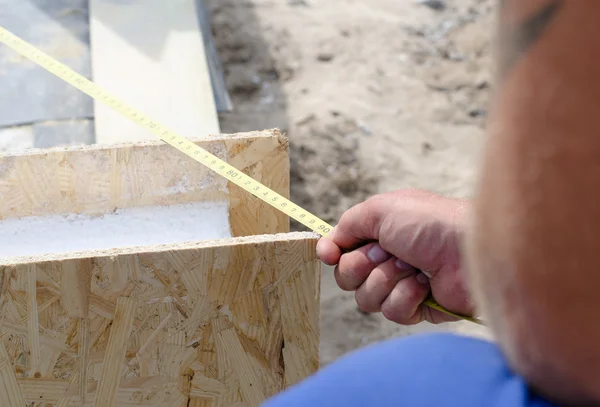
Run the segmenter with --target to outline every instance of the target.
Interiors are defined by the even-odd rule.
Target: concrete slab
[[[62,121],[54,121],[38,123],[33,126],[34,144],[35,148],[47,148],[59,146],[85,145],[94,143],[94,129],[93,120],[85,119],[80,120]]]
[[[34,138],[32,126],[27,125],[23,126],[0,129],[0,153],[5,152],[14,152],[29,149],[34,147]]]
[[[6,48],[0,45],[0,127],[30,124],[40,121],[86,118],[93,117],[93,103],[89,97]],[[89,42],[88,0],[0,0],[0,24],[87,77],[91,77]]]

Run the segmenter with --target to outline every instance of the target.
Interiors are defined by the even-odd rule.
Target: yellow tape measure
[[[331,232],[332,226],[271,189],[260,183],[192,142],[122,101],[107,91],[4,28],[0,25],[0,41],[15,51],[66,82],[80,90],[94,99],[101,102],[154,134],[162,140],[245,190],[321,235],[325,237]],[[430,299],[426,301],[427,305],[446,313],[468,320],[472,319],[454,314],[446,310]]]

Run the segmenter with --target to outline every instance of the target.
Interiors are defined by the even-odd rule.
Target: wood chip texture
[[[315,255],[316,236],[310,233],[288,233],[264,236],[244,237],[184,245],[157,246],[144,252],[124,251],[96,252],[94,257],[63,259],[32,259],[30,263],[0,266],[0,316],[0,399],[2,407],[45,406],[129,407],[134,406],[257,407],[268,397],[314,373],[318,367],[318,317],[320,264]],[[75,281],[64,280],[74,269],[85,277]],[[114,267],[127,264],[118,268],[124,275],[115,278]]]
[[[73,213],[94,215],[121,208],[227,200],[232,239],[39,256],[0,263],[0,407],[256,407],[265,399],[318,370],[320,264],[315,255],[316,235],[312,233],[289,233],[289,218],[161,142],[145,142],[121,145],[61,148],[0,156],[0,219]],[[210,137],[197,143],[286,197],[289,193],[289,161],[287,140],[276,130]]]
[[[236,185],[217,175],[206,167],[160,140],[105,146],[101,145],[35,150],[27,153],[0,154],[0,219],[73,213],[95,215],[125,208],[159,205],[171,205],[211,201],[228,201],[231,237],[289,232],[289,217]],[[288,140],[276,130],[221,135],[200,139],[193,139],[198,145],[285,197],[289,198],[290,165]]]

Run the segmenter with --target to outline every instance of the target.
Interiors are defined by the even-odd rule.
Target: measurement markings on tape
[[[88,79],[12,33],[0,25],[0,41],[15,51],[66,82],[80,90],[94,99],[99,101],[146,129],[168,144],[227,179],[268,204],[278,209],[284,213],[320,235],[326,237],[332,229],[331,225],[264,185],[182,136],[124,102]],[[457,315],[448,311],[430,299],[424,303],[450,315]],[[460,317],[469,320],[470,318]]]

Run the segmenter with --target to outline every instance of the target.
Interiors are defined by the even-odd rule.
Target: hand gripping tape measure
[[[96,100],[101,102],[149,131],[168,144],[227,179],[248,192],[324,237],[328,236],[332,228],[329,224],[262,184],[197,145],[190,140],[180,135],[141,112],[125,103],[115,96],[27,42],[0,26],[0,41],[18,53]],[[480,324],[478,319],[458,315],[447,310],[442,307],[430,297],[424,303],[430,307],[456,317]]]

